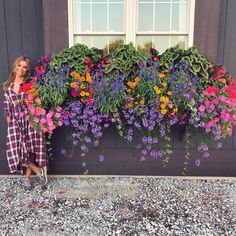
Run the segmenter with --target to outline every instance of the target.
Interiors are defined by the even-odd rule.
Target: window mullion
[[[125,0],[125,22],[126,42],[127,43],[132,42],[135,46],[136,36],[136,18],[137,0]]]

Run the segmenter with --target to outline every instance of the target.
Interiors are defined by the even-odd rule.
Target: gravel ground
[[[34,186],[32,190],[25,191],[22,184],[22,178],[0,178],[0,220],[0,235],[68,235],[91,236],[128,235],[135,236],[156,235],[191,236],[195,235],[202,236],[227,235],[232,236],[236,235],[236,182],[232,180],[211,180],[168,178],[145,178],[123,177],[75,178],[51,178],[47,189],[42,191],[37,182],[33,179]]]

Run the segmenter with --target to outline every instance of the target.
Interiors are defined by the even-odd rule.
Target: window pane
[[[75,43],[81,43],[86,45],[89,47],[95,47],[101,49],[103,49],[105,54],[106,54],[113,51],[119,46],[123,44],[124,44],[125,39],[124,36],[75,36]]]
[[[155,3],[155,31],[170,31],[170,4],[161,3],[157,3],[156,5]]]
[[[187,22],[188,0],[138,0],[138,32],[152,31],[155,32],[162,31],[167,32],[178,31],[176,32],[183,31],[187,31]]]
[[[187,4],[181,3],[182,4],[177,4],[177,3],[172,5],[172,31],[187,31]]]
[[[75,31],[78,32],[124,32],[124,0],[93,0],[91,1],[75,0]]]
[[[167,48],[172,47],[179,46],[180,48],[184,48],[186,47],[186,43],[187,37],[185,36],[137,36],[137,49],[147,54],[149,54],[150,47],[152,47],[156,48],[159,52],[160,53],[164,52]]]
[[[93,4],[92,7],[92,31],[96,32],[103,31],[107,31],[107,5],[105,4]],[[86,18],[85,19],[86,21]]]
[[[138,11],[138,30],[139,32],[146,31],[153,31],[153,4],[139,4]]]
[[[87,4],[76,4],[75,11],[75,31],[78,32],[86,32],[91,31],[91,23],[90,18],[91,20],[90,13],[90,6]],[[83,25],[82,23],[83,21]],[[87,20],[84,20],[85,19]]]
[[[124,30],[124,4],[111,4],[109,7],[109,31],[112,32],[123,32]]]

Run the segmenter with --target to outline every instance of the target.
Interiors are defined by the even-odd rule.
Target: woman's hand
[[[10,117],[6,117],[7,124],[9,124],[11,122],[11,118]]]

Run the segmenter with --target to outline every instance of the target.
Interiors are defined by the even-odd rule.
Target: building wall
[[[32,68],[40,56],[44,54],[43,24],[43,20],[42,1],[38,0],[0,0],[0,83],[2,84],[3,81],[7,80],[9,72],[11,71],[12,64],[16,57],[23,55],[29,57],[32,62]],[[1,91],[0,96],[0,168],[0,173],[8,173],[8,169],[6,161],[5,148],[5,144],[6,130],[7,128],[3,113],[3,94]]]

